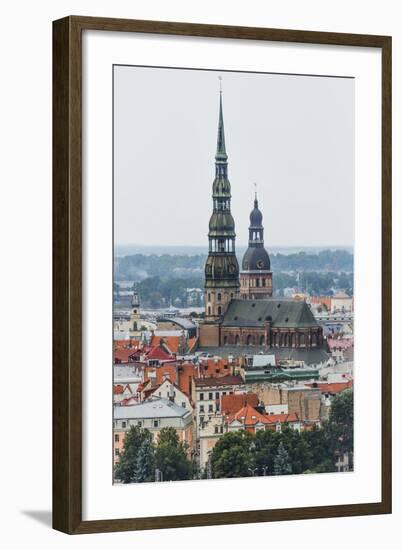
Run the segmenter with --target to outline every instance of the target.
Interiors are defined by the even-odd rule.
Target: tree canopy
[[[320,428],[316,426],[308,430],[300,432],[284,425],[281,432],[270,430],[262,430],[255,433],[243,430],[225,433],[218,441],[213,449],[210,459],[210,465],[213,478],[226,477],[247,477],[251,475],[276,475],[329,472],[337,471],[336,464],[340,455],[347,453],[350,460],[350,466],[352,470],[353,442],[353,392],[351,388],[339,394],[333,398],[329,418]]]

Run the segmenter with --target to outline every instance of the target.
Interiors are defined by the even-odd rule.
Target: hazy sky
[[[268,74],[259,74],[119,66],[114,68],[114,206],[115,244],[182,245],[207,245],[208,220],[212,211],[212,184],[214,177],[214,158],[217,136],[219,85],[218,76],[222,75],[225,134],[232,196],[232,212],[236,223],[237,243],[246,244],[248,236],[249,214],[253,204],[254,182],[257,183],[259,204],[264,216],[265,246],[325,246],[353,244],[354,206],[354,79]]]

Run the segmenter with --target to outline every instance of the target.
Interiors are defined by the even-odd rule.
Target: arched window
[[[139,330],[137,328],[137,322],[135,321],[133,325],[134,332],[135,331]]]
[[[235,345],[239,346],[238,345],[240,344],[240,338],[238,334],[235,336]]]
[[[304,333],[300,333],[299,338],[299,345],[301,346],[305,346],[305,335]]]
[[[252,335],[248,335],[247,338],[247,346],[249,346],[253,345],[253,339]]]
[[[208,306],[208,315],[211,315],[211,308],[212,307]]]
[[[259,344],[262,346],[266,345],[265,344],[265,338],[263,334],[262,336],[260,336]]]
[[[220,305],[218,308],[218,315],[221,315],[222,309]]]
[[[208,301],[212,300],[211,299],[211,295],[209,291],[208,296]]]
[[[218,293],[217,298],[218,301],[221,301],[221,297],[222,297],[221,293]]]
[[[223,343],[224,341],[224,345],[227,345],[228,339],[227,335],[225,335],[224,338]]]
[[[259,284],[259,278],[257,278],[256,281],[256,287],[257,287],[261,286]]]

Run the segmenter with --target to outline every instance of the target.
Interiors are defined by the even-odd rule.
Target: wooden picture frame
[[[391,37],[381,36],[195,24],[71,16],[53,22],[53,326],[53,528],[71,534],[276,521],[391,513]],[[382,446],[382,495],[380,502],[300,508],[197,514],[177,516],[82,521],[82,233],[82,160],[81,151],[82,99],[81,75],[82,67],[82,45],[81,38],[83,30],[122,31],[126,32],[273,41],[296,43],[354,46],[381,49],[382,69]]]

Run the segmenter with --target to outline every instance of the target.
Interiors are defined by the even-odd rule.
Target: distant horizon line
[[[314,244],[310,245],[300,244],[269,244],[264,246],[266,249],[273,248],[350,248],[354,249],[354,244]],[[204,248],[208,249],[208,244],[167,244],[169,245],[161,244],[149,244],[127,243],[116,243],[113,247],[128,247],[147,248],[155,247],[176,248],[181,247]],[[244,247],[248,247],[248,242],[244,243],[236,243],[236,246]]]

